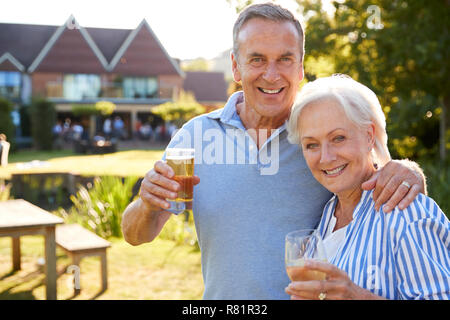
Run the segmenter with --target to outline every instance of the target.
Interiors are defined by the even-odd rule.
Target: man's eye
[[[293,60],[289,57],[282,57],[284,58],[280,58],[280,62],[283,64],[291,63],[292,61]]]
[[[255,57],[250,60],[250,64],[254,66],[261,66],[264,62],[263,58],[259,57]]]

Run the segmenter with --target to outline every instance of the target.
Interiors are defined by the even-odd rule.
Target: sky
[[[232,47],[232,28],[237,16],[234,8],[225,0],[85,0],[9,0],[3,1],[0,12],[0,23],[21,23],[32,24],[63,25],[72,13],[81,27],[93,27],[127,29],[135,29],[144,18],[148,23],[171,57],[182,59],[194,59],[200,57],[211,59]],[[295,1],[289,0],[275,0],[281,5],[293,11],[295,10]]]

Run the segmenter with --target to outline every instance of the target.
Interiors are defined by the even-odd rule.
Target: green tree
[[[299,8],[303,15],[308,17],[306,35],[307,54],[315,57],[324,56],[333,59],[336,71],[348,74],[373,89],[381,100],[388,118],[388,128],[390,139],[390,147],[395,156],[407,156],[417,159],[424,156],[437,157],[440,141],[440,158],[444,159],[446,142],[449,132],[446,126],[450,106],[449,81],[450,62],[449,57],[450,40],[448,32],[449,27],[450,6],[449,2],[430,2],[422,0],[411,1],[363,0],[356,0],[341,2],[333,2],[335,12],[331,14],[323,9],[319,1],[297,1],[302,4]]]
[[[181,65],[183,71],[210,71],[210,67],[209,63],[206,59],[202,58],[198,58],[193,60],[187,61],[183,61]]]
[[[11,113],[13,109],[13,107],[12,103],[8,100],[2,97],[0,97],[0,133],[2,133],[6,135],[8,141],[14,141],[14,125],[11,117]]]
[[[291,0],[297,2],[300,14],[304,17],[306,28],[306,36],[305,75],[308,80],[334,72],[345,73],[373,89],[380,99],[387,117],[390,148],[394,157],[409,157],[417,160],[424,157],[446,159],[446,150],[450,149],[449,136],[450,82],[450,39],[449,35],[450,23],[450,1],[402,0],[352,0],[331,2],[333,10],[326,10],[321,0]],[[231,5],[235,7],[238,12],[254,1],[240,0],[225,0]],[[321,61],[329,61],[329,67],[320,66]]]
[[[32,130],[31,130],[34,143],[35,147],[40,150],[52,150],[53,146],[53,134],[52,130],[56,122],[56,112],[55,107],[53,103],[44,99],[39,98],[33,100],[30,107],[30,111]]]
[[[184,123],[192,118],[205,112],[206,110],[204,106],[197,102],[193,94],[182,90],[177,98],[173,101],[167,102],[163,104],[154,107],[151,111],[155,114],[159,116],[165,121],[170,121],[177,125],[177,127],[181,127]]]
[[[108,116],[112,114],[116,109],[116,105],[109,101],[99,101],[94,104],[76,104],[72,105],[72,111],[75,116],[88,117],[89,119],[89,138],[93,138],[97,130],[96,125],[96,116]]]

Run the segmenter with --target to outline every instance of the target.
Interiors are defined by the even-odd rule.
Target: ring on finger
[[[409,189],[410,189],[411,185],[406,181],[404,181],[400,184],[403,185]]]

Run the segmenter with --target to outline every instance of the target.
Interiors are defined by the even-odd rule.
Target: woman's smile
[[[327,177],[336,177],[342,174],[345,169],[347,166],[347,164],[345,164],[338,167],[336,167],[332,169],[328,169],[322,170]]]

